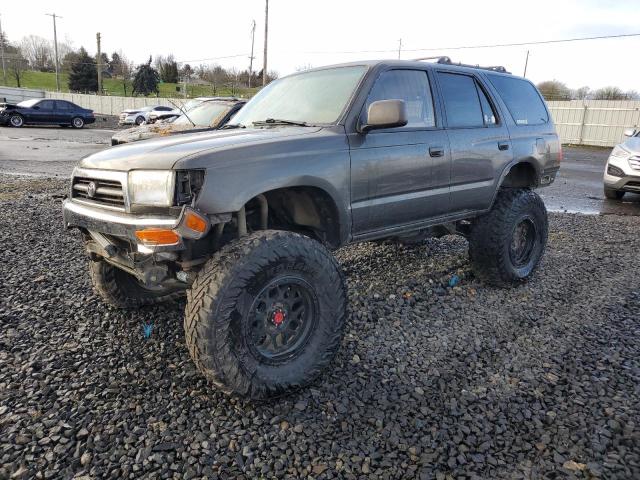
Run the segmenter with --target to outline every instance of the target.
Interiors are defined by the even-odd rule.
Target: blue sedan
[[[42,99],[33,99],[21,102],[16,105],[0,105],[0,125],[7,125],[18,128],[27,125],[48,125],[71,126],[75,128],[83,128],[85,124],[95,123],[95,118],[92,110],[85,109],[71,102],[64,100]]]

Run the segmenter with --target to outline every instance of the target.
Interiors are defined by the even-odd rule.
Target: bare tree
[[[5,65],[8,71],[14,78],[16,82],[16,86],[19,88],[21,87],[22,75],[23,71],[27,68],[28,64],[27,60],[23,56],[19,47],[10,47],[10,51],[5,53]]]
[[[224,68],[217,64],[213,64],[209,65],[200,65],[198,68],[198,76],[203,80],[211,84],[213,89],[213,95],[216,96],[219,86],[227,81],[227,73]]]
[[[47,71],[52,69],[54,65],[53,50],[49,41],[42,37],[35,35],[30,35],[22,38],[20,47],[22,54],[29,64],[32,69],[42,71]]]
[[[121,50],[112,54],[112,61],[110,64],[113,76],[121,79],[123,87],[124,96],[127,96],[127,89],[130,84],[134,69],[134,65],[124,54]]]
[[[604,87],[595,91],[593,97],[593,98],[597,100],[622,100],[627,98],[625,93],[619,88],[614,86],[607,86],[609,87]]]
[[[588,86],[584,86],[575,90],[573,94],[574,99],[583,100],[588,98],[591,92],[590,88]]]
[[[557,80],[553,80],[549,81],[544,81],[539,83],[537,87],[540,92],[546,100],[569,100],[571,96],[571,92],[569,88],[564,83]]]

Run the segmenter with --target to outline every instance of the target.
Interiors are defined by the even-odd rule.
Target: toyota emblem
[[[92,198],[95,196],[97,187],[95,182],[90,182],[87,186],[87,193],[88,197]]]

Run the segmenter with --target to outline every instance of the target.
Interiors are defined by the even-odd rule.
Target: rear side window
[[[514,121],[518,125],[538,125],[548,123],[549,117],[543,102],[538,92],[532,84],[522,79],[496,75],[488,75],[492,83],[505,103]]]
[[[56,104],[56,108],[60,110],[71,110],[74,108],[69,103],[62,101],[57,101]]]
[[[448,126],[454,128],[467,128],[482,127],[497,124],[496,115],[486,95],[476,82],[473,77],[466,75],[438,72],[438,76],[444,103]]]
[[[435,127],[435,122],[433,104],[427,73],[420,70],[390,70],[382,73],[376,81],[368,97],[365,108],[368,110],[370,103],[381,100],[397,99],[405,101],[408,118],[407,127]]]

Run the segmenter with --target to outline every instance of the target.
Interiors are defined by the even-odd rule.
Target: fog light
[[[135,233],[136,238],[145,245],[174,245],[180,242],[180,237],[174,230],[160,229],[147,229],[143,230],[137,231]]]
[[[623,177],[625,175],[624,174],[623,170],[617,167],[612,165],[608,165],[607,170],[607,174],[613,176],[619,177]]]

